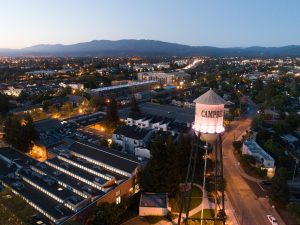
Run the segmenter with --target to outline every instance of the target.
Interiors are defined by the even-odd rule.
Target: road
[[[223,146],[224,156],[223,160],[224,166],[224,175],[226,182],[226,196],[230,201],[235,212],[236,217],[240,225],[270,225],[270,223],[267,219],[266,215],[269,214],[273,215],[278,221],[278,225],[283,225],[285,224],[278,214],[275,209],[273,209],[269,203],[267,198],[256,195],[249,185],[245,180],[245,176],[243,176],[243,172],[237,162],[233,153],[232,141],[246,131],[250,127],[251,123],[251,118],[248,117],[232,123],[232,130],[224,134],[223,141]]]

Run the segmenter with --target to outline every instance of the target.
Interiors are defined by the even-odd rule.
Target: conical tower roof
[[[209,105],[222,105],[226,104],[226,101],[218,95],[211,89],[193,101],[196,102],[194,103]]]

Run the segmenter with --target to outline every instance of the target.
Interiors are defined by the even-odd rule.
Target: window
[[[120,204],[121,202],[121,196],[120,196],[116,198],[116,204]]]
[[[120,196],[121,192],[119,189],[117,192],[116,190],[116,196]]]

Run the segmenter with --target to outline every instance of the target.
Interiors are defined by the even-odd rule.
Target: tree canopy
[[[178,152],[170,136],[165,144],[157,135],[151,147],[151,157],[148,163],[142,172],[141,182],[141,186],[143,190],[147,191],[158,192],[167,192],[171,195],[174,195],[177,191],[179,187],[179,181],[180,183],[179,174],[179,169],[177,157],[178,157]]]
[[[132,95],[131,100],[131,112],[135,112],[138,113],[142,111],[140,109],[138,103],[134,95]]]
[[[192,148],[191,141],[191,137],[184,135],[180,135],[176,143],[171,135],[167,140],[168,141],[164,141],[157,135],[151,146],[150,150],[151,154],[151,158],[146,166],[142,171],[140,184],[142,189],[146,191],[157,192],[167,192],[171,197],[177,194],[179,190],[179,184],[184,181],[188,165],[190,153]],[[198,159],[196,171],[200,171],[203,169],[201,164],[202,158],[199,152],[197,159]]]
[[[288,201],[289,197],[289,191],[287,181],[287,172],[286,168],[279,168],[276,173],[274,177],[272,178],[272,182],[271,193],[270,197],[273,202],[276,203],[285,205]]]
[[[33,146],[33,142],[37,140],[38,136],[34,126],[33,121],[30,115],[26,114],[22,116],[9,116],[6,120],[4,124],[4,139],[7,143],[20,150],[24,152],[28,152],[32,147]]]
[[[0,94],[0,114],[3,116],[7,114],[10,108],[9,100],[7,96],[2,94]]]
[[[118,108],[116,100],[113,98],[109,100],[109,103],[107,107],[106,114],[106,122],[108,126],[112,126],[112,127],[116,126],[117,123],[119,123],[119,121]]]
[[[126,208],[122,205],[124,204],[114,205],[116,204],[110,204],[106,202],[104,202],[97,206],[96,209],[95,218],[92,224],[95,225],[115,225],[119,224],[120,220],[120,216],[124,213],[125,209]]]

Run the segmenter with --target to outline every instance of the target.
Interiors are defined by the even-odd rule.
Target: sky
[[[236,47],[261,46],[269,46],[300,45],[300,18],[299,14],[300,0],[0,0],[0,48],[21,48],[39,44],[71,44],[93,40],[146,39],[158,40],[197,46]]]

